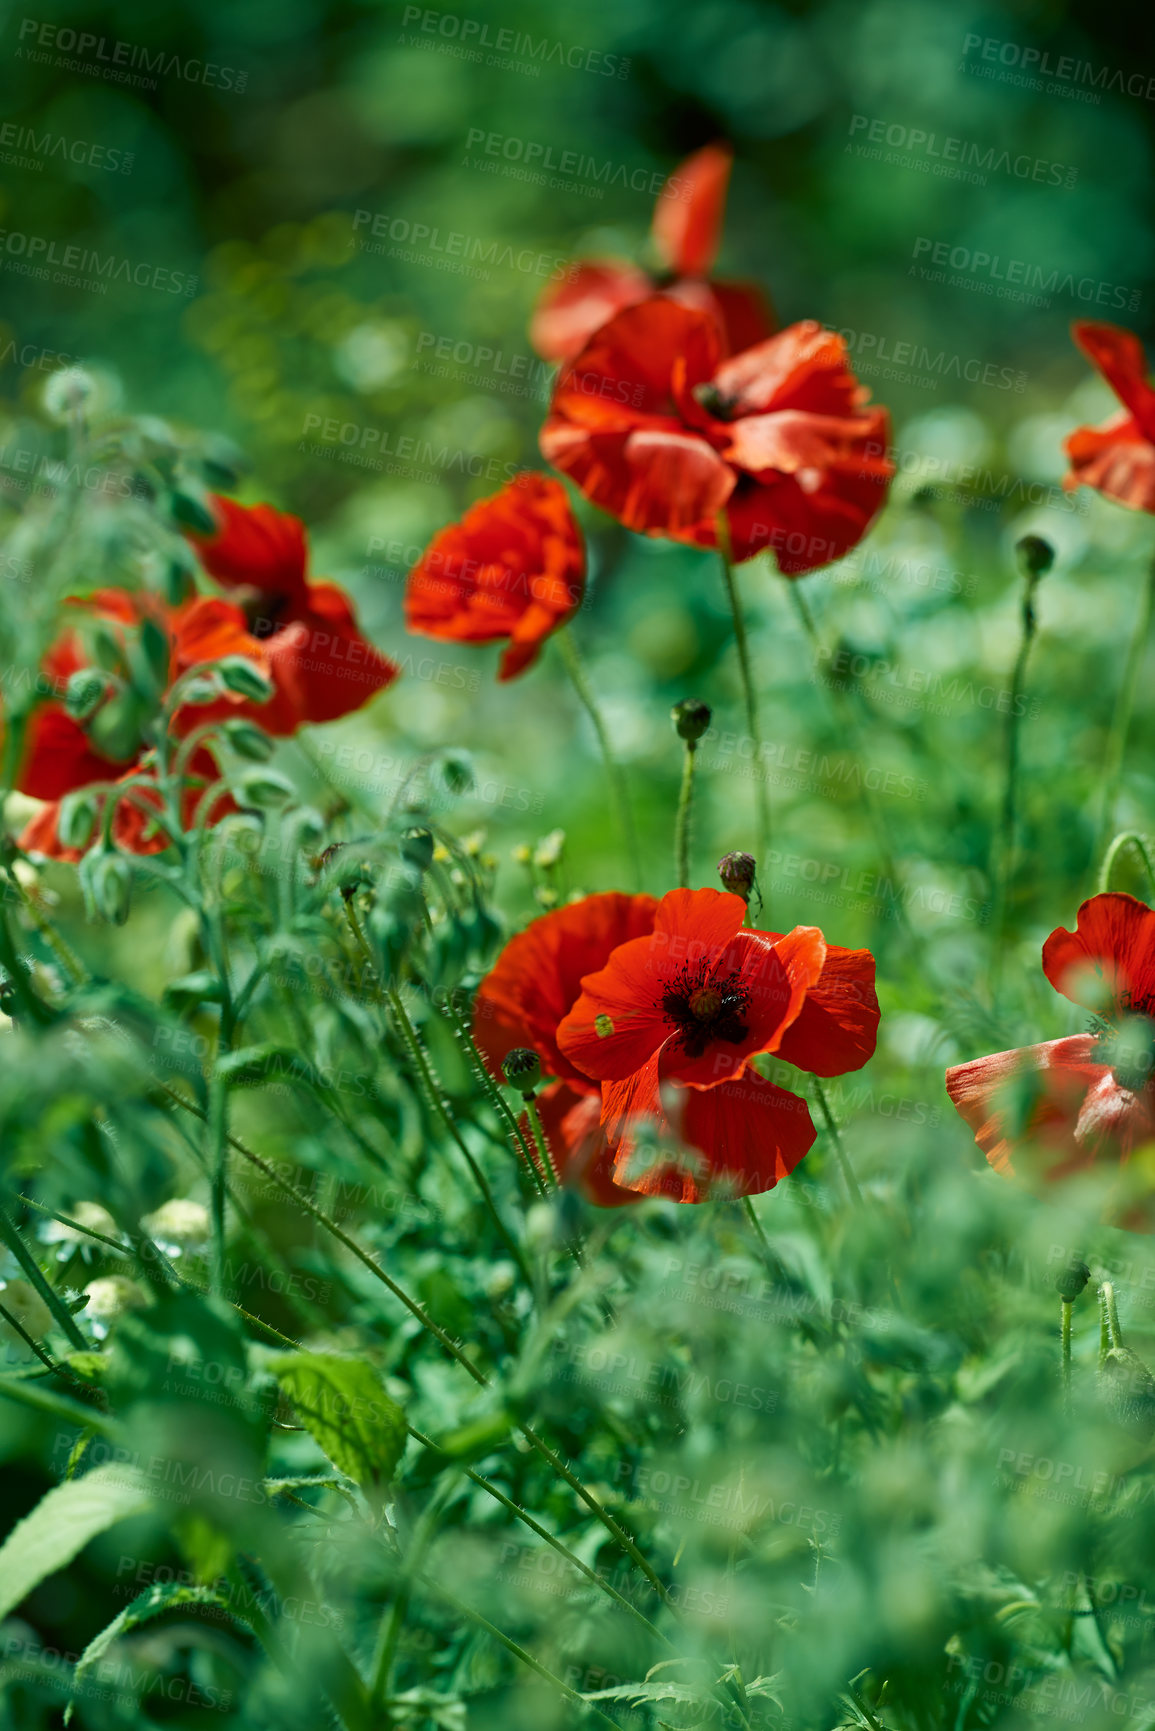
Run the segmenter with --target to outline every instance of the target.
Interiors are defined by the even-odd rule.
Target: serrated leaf
[[[150,1509],[154,1500],[146,1483],[128,1476],[122,1467],[107,1466],[59,1485],[49,1491],[35,1508],[14,1528],[0,1549],[0,1619],[8,1615],[43,1579],[67,1565],[93,1537],[131,1515]]]
[[[308,1430],[331,1461],[358,1484],[371,1503],[378,1507],[405,1448],[408,1430],[402,1410],[386,1391],[379,1374],[366,1360],[300,1352],[271,1360],[270,1368]]]
[[[140,1624],[175,1607],[190,1604],[209,1604],[229,1610],[229,1601],[213,1588],[183,1584],[175,1581],[153,1584],[131,1601],[85,1648],[77,1661],[73,1675],[74,1697],[85,1673],[99,1661],[115,1641]],[[64,1715],[65,1725],[71,1721],[76,1699],[69,1702]],[[244,1619],[229,1611],[237,1621],[244,1623]]]

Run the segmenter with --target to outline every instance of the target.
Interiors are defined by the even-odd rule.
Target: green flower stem
[[[511,1144],[531,1176],[538,1192],[543,1198],[548,1192],[547,1187],[538,1169],[529,1144],[499,1087],[489,1072],[467,1022],[459,1015],[451,1000],[445,1012],[472,1073],[481,1086],[495,1112],[504,1125]]]
[[[1155,594],[1155,559],[1153,559],[1145,577],[1138,611],[1128,649],[1105,754],[1101,782],[1102,791],[1097,835],[1100,841],[1112,823],[1121,780],[1138,681],[1149,637]]]
[[[78,986],[86,983],[89,977],[87,971],[61,933],[42,911],[35,898],[21,881],[13,870],[9,867],[8,878],[40,936],[54,955],[73,985]]]
[[[1072,1320],[1072,1303],[1061,1297],[1061,1329],[1060,1333],[1061,1355],[1061,1367],[1064,1407],[1069,1411],[1071,1396],[1072,1371],[1071,1350]]]
[[[523,1101],[544,1182],[549,1189],[556,1189],[558,1185],[557,1171],[552,1159],[539,1114],[533,1095],[524,1095]]]
[[[757,834],[757,856],[760,862],[768,856],[771,831],[769,797],[764,777],[761,750],[762,742],[757,699],[752,672],[745,620],[733,566],[728,520],[724,510],[718,513],[715,527],[721,569],[732,619],[743,694],[747,728],[752,742],[755,768],[754,785]]]
[[[848,1192],[854,1205],[860,1208],[864,1206],[864,1199],[843,1144],[840,1133],[819,1078],[815,1076],[813,1080],[813,1089]]]
[[[280,1176],[269,1162],[230,1133],[229,1144],[329,1232],[412,1314],[479,1386],[490,1387],[490,1379],[409,1294],[405,1292],[361,1246],[294,1184]],[[633,1539],[541,1437],[524,1421],[516,1420],[518,1430],[591,1511],[641,1571],[667,1607],[674,1608],[666,1588]],[[175,1103],[203,1118],[203,1111],[169,1084],[160,1082],[158,1088]]]
[[[640,891],[643,880],[638,842],[625,775],[614,754],[606,727],[591,688],[571,632],[567,626],[555,634],[565,667],[576,694],[591,721],[600,747],[611,797],[624,843],[630,859],[635,889]]]
[[[438,1581],[421,1573],[417,1578],[423,1586],[442,1599],[461,1616],[474,1623],[523,1664],[559,1692],[563,1697],[583,1710],[584,1714],[613,1731],[622,1731],[619,1725],[543,1665],[525,1649],[490,1622],[479,1612],[460,1600]]]
[[[16,1224],[6,1208],[0,1205],[0,1237],[11,1251],[40,1297],[51,1312],[54,1319],[72,1346],[79,1351],[87,1350],[89,1344],[77,1325],[71,1312],[43,1274],[35,1258],[25,1244]]]
[[[414,1527],[406,1555],[402,1564],[389,1614],[382,1618],[372,1666],[370,1693],[370,1703],[382,1709],[389,1695],[395,1656],[407,1613],[413,1581],[428,1550],[435,1537],[444,1506],[444,1497],[435,1493],[427,1503]]]
[[[1101,1370],[1108,1351],[1121,1347],[1123,1343],[1115,1293],[1113,1284],[1105,1281],[1099,1288],[1100,1324],[1100,1345],[1099,1364]]]
[[[862,801],[886,880],[891,887],[896,913],[908,937],[913,936],[901,894],[901,884],[887,827],[864,774],[861,780]],[[831,686],[829,690],[834,709],[860,763],[865,766],[866,757],[860,725],[853,705],[843,691]],[[803,593],[800,580],[789,580],[788,587],[792,603],[815,654],[816,671],[821,667],[822,644],[813,615]]]
[[[1155,867],[1144,836],[1135,831],[1125,831],[1116,835],[1107,848],[1098,876],[1097,893],[1104,893],[1110,890],[1112,873],[1117,859],[1125,846],[1132,845],[1141,858],[1151,887],[1155,892]]]
[[[393,986],[385,986],[383,994],[402,1045],[417,1076],[426,1103],[439,1119],[470,1170],[497,1232],[527,1284],[532,1284],[530,1274],[520,1247],[516,1244],[501,1217],[489,1183],[451,1116],[439,1086],[399,992]]]
[[[675,824],[675,864],[678,887],[688,888],[690,871],[689,853],[690,847],[690,825],[692,806],[695,758],[698,742],[686,739],[681,786]]]
[[[9,1398],[40,1412],[81,1429],[89,1429],[107,1437],[115,1437],[120,1434],[115,1422],[100,1412],[97,1408],[49,1391],[41,1382],[14,1377],[0,1376],[0,1396]]]
[[[1025,573],[1021,613],[1022,623],[1021,641],[1012,674],[1005,743],[1005,775],[997,869],[994,873],[995,888],[990,980],[992,998],[997,994],[1006,945],[1009,902],[1015,864],[1019,767],[1019,714],[1027,664],[1036,631],[1035,593],[1041,574],[1029,570]]]

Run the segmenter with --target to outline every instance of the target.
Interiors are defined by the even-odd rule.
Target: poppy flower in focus
[[[1019,1150],[1041,1160],[1044,1177],[1052,1181],[1110,1159],[1125,1164],[1135,1149],[1155,1137],[1155,911],[1129,895],[1113,892],[1095,896],[1080,905],[1075,932],[1059,928],[1048,937],[1041,954],[1044,973],[1055,989],[1090,1013],[1090,1027],[1083,1033],[984,1057],[947,1069],[946,1090],[993,1168],[1010,1175]]]
[[[712,281],[708,278],[718,250],[733,157],[729,145],[712,144],[691,155],[664,184],[655,207],[650,237],[664,276],[656,277],[627,261],[595,260],[582,262],[544,292],[531,320],[530,335],[534,348],[547,361],[561,362],[574,358],[602,325],[618,312],[660,291],[708,315],[719,329],[725,353],[737,353],[771,335],[776,323],[761,290],[753,283]]]
[[[251,633],[265,645],[269,673],[275,687],[273,699],[251,717],[270,734],[289,735],[304,723],[324,723],[350,714],[395,680],[400,670],[359,632],[349,600],[337,584],[307,581],[308,551],[305,528],[301,521],[266,504],[249,507],[216,495],[210,501],[219,526],[214,535],[187,532],[206,571],[228,590],[232,601],[240,607]]]
[[[640,1199],[613,1182],[613,1153],[600,1126],[601,1098],[599,1085],[573,1066],[557,1046],[556,1028],[580,995],[582,976],[603,967],[618,945],[651,931],[658,903],[652,896],[609,892],[590,896],[542,915],[510,941],[477,992],[473,1023],[474,1038],[496,1080],[502,1080],[504,1059],[514,1048],[527,1047],[537,1051],[544,1072],[554,1079],[536,1097],[548,1144],[557,1163],[559,1181],[575,1185],[592,1202],[606,1207]]]
[[[26,851],[75,863],[83,851],[64,846],[59,834],[60,805],[64,797],[85,787],[149,775],[149,746],[142,729],[155,710],[156,692],[151,708],[132,686],[130,676],[120,681],[109,676],[106,695],[83,721],[72,715],[62,701],[54,699],[38,706],[30,718],[16,787],[47,804],[26,825],[18,841]],[[174,610],[144,592],[103,590],[69,602],[84,618],[109,627],[124,649],[126,676],[132,670],[127,638],[148,619],[161,628],[169,644],[166,689],[191,668],[239,655],[266,672],[264,646],[248,632],[241,610],[216,600],[194,600]],[[141,806],[159,806],[158,797],[139,784],[133,797],[119,800],[112,832],[118,846],[138,854],[162,851],[170,842]],[[44,674],[62,694],[71,675],[93,665],[81,629],[68,628],[51,646],[41,666]],[[204,789],[219,778],[214,758],[204,746],[193,752],[187,767],[189,782],[181,798],[184,827],[195,825]],[[224,695],[217,705],[181,707],[172,718],[172,732],[179,737],[217,712],[236,713],[247,706],[238,696]],[[213,814],[217,819],[236,806],[224,798],[214,803]]]
[[[812,321],[797,323],[727,360],[712,319],[663,295],[618,313],[560,373],[540,441],[544,457],[572,479],[592,502],[636,532],[715,548],[719,512],[725,511],[732,557],[740,562],[770,548],[783,575],[797,576],[841,558],[859,542],[884,503],[894,467],[885,454],[890,441],[889,415],[883,407],[863,407],[868,394],[849,368],[843,338]]]
[[[471,643],[505,640],[498,677],[506,682],[528,669],[537,658],[545,639],[568,619],[580,604],[584,589],[585,547],[563,486],[552,477],[525,473],[493,496],[474,505],[459,522],[440,530],[410,575],[405,602],[406,624],[411,631],[442,640]]]
[[[1068,491],[1084,484],[1133,509],[1155,512],[1155,390],[1150,383],[1143,345],[1133,333],[1107,323],[1080,320],[1072,326],[1073,339],[1111,387],[1124,408],[1100,427],[1078,427],[1063,444],[1072,466],[1062,483]]]
[[[829,947],[818,928],[800,926],[784,936],[743,929],[747,908],[740,896],[707,889],[672,891],[658,904],[651,933],[618,946],[603,969],[584,978],[580,997],[557,1029],[557,1045],[578,1070],[602,1084],[603,1127],[616,1152],[614,1176],[636,1189],[695,1203],[722,1185],[745,1195],[769,1189],[798,1164],[816,1135],[805,1101],[762,1078],[749,1062],[757,1054],[773,1054],[827,1076],[859,1068],[873,1053],[878,1017],[871,956]],[[652,1129],[663,1142],[671,1136],[702,1157],[702,1170],[660,1162],[638,1177],[630,1176],[638,1139]]]

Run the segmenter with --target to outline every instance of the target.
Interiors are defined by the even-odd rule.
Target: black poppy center
[[[706,960],[684,966],[667,984],[662,994],[661,1006],[666,1018],[678,1031],[679,1043],[689,1057],[700,1057],[714,1041],[737,1044],[745,1040],[748,1033],[747,1019],[748,991],[737,972],[714,973]]]
[[[242,585],[233,589],[230,597],[242,610],[250,634],[259,640],[266,640],[271,637],[281,628],[282,618],[288,607],[290,598],[286,595],[260,589],[251,585]]]

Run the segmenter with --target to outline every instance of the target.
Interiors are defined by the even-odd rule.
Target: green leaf
[[[44,1578],[69,1564],[92,1538],[131,1515],[140,1513],[153,1506],[149,1485],[130,1476],[123,1467],[107,1466],[57,1486],[14,1528],[0,1550],[0,1619],[8,1615]]]
[[[84,1676],[103,1656],[116,1640],[138,1625],[173,1608],[190,1604],[209,1604],[229,1610],[228,1600],[215,1589],[202,1586],[189,1585],[174,1581],[153,1584],[131,1601],[85,1648],[76,1664],[73,1679],[74,1696]],[[75,1706],[75,1699],[67,1705],[64,1717],[65,1725],[70,1722]],[[244,1619],[229,1611],[238,1621],[244,1623]]]
[[[373,1505],[378,1507],[405,1448],[408,1431],[402,1410],[386,1391],[378,1371],[365,1360],[305,1353],[280,1356],[269,1363],[272,1371],[312,1436],[337,1467],[355,1481]]]
[[[217,1065],[217,1074],[234,1086],[253,1086],[271,1076],[295,1075],[304,1072],[308,1067],[293,1048],[269,1042],[240,1048],[220,1058]]]

